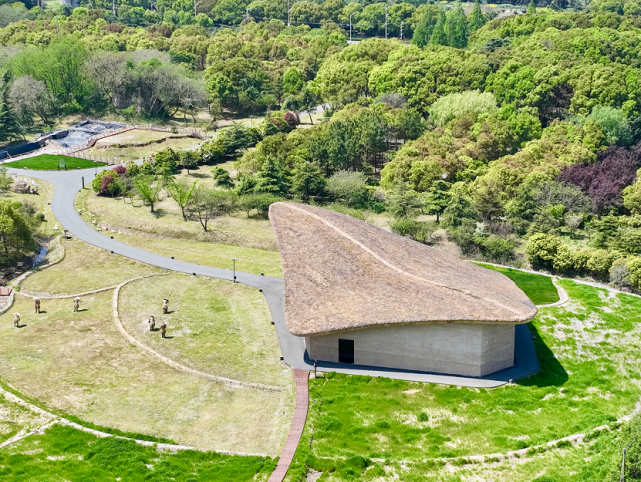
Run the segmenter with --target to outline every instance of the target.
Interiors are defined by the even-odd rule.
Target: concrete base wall
[[[332,362],[339,362],[339,339],[354,340],[354,364],[480,377],[513,366],[514,360],[515,325],[460,324],[415,324],[396,326],[371,327],[357,330],[305,337],[305,343],[309,358]]]

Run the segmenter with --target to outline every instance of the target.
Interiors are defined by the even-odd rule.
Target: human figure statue
[[[77,312],[79,311],[80,301],[80,297],[75,297],[77,298],[74,298],[73,308],[73,312]]]
[[[166,328],[167,326],[165,322],[164,321],[160,327],[161,335],[162,338],[166,338]]]
[[[39,299],[40,298],[35,298],[34,301],[34,309],[35,313],[40,313],[40,307],[41,303]]]
[[[155,327],[155,319],[153,315],[151,316],[150,316],[148,321],[149,327],[149,331],[154,331]]]
[[[163,314],[167,314],[168,312],[168,306],[169,300],[165,298],[164,300],[163,298],[162,310]]]
[[[15,313],[14,315],[13,322],[14,327],[18,328],[20,325],[20,315],[19,313]]]

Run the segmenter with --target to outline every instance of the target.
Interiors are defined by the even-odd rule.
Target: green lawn
[[[276,461],[269,458],[231,456],[208,452],[184,451],[175,453],[158,451],[152,447],[144,447],[132,441],[110,438],[100,438],[69,427],[54,425],[42,435],[33,436],[0,451],[0,476],[5,482],[50,481],[86,481],[90,480],[163,481],[170,480],[187,482],[192,481],[265,481],[273,469]]]
[[[310,380],[310,407],[306,426],[287,482],[301,482],[308,467],[323,472],[323,481],[351,480],[367,473],[366,481],[375,475],[409,481],[454,480],[438,459],[497,453],[544,444],[572,434],[585,433],[598,426],[608,424],[633,411],[641,395],[638,381],[641,377],[637,354],[641,351],[641,299],[623,294],[611,296],[604,290],[562,279],[561,284],[569,293],[572,302],[562,307],[542,308],[531,324],[541,371],[536,375],[496,389],[478,389],[337,374]],[[518,478],[513,472],[506,480],[532,481],[537,474],[524,469]],[[575,473],[571,478],[549,480],[582,480]],[[439,474],[437,479],[426,477],[431,473]],[[499,480],[491,477],[471,480]]]
[[[550,304],[559,301],[559,294],[550,277],[524,272],[515,269],[498,267],[479,263],[475,263],[479,266],[497,271],[505,275],[513,281],[531,300],[534,304],[541,305]]]
[[[60,161],[61,159],[65,161],[67,169],[88,168],[98,167],[107,165],[106,163],[100,162],[95,162],[90,160],[60,155],[43,154],[38,156],[33,157],[11,162],[4,164],[6,167],[19,168],[25,168],[37,170],[58,170]]]

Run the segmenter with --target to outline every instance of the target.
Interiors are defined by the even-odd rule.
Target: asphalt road
[[[65,171],[41,171],[8,168],[9,174],[40,179],[53,183],[54,191],[51,207],[54,215],[60,224],[72,234],[87,243],[123,256],[168,270],[232,281],[233,273],[228,270],[204,266],[172,259],[121,243],[95,230],[82,219],[76,210],[74,204],[75,197],[83,184],[88,187],[97,172],[114,166],[105,166],[100,168]],[[474,378],[398,370],[338,363],[318,362],[318,371],[332,371],[350,374],[392,378],[414,381],[485,388],[492,388],[505,384],[510,380],[530,375],[539,371],[539,366],[531,335],[526,325],[518,325],[516,335],[515,366],[483,378]],[[245,273],[236,271],[237,282],[262,290],[269,305],[284,361],[293,368],[308,370],[314,370],[313,361],[307,357],[303,339],[290,334],[285,325],[283,283],[283,279]]]

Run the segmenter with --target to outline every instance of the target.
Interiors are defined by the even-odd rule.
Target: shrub
[[[486,238],[481,238],[481,244],[484,257],[491,261],[499,261],[503,262],[515,258],[514,245],[509,239],[494,235],[491,235]]]
[[[406,218],[397,218],[390,223],[390,227],[393,232],[402,236],[406,236],[423,243],[430,243],[432,234],[437,230],[437,226],[435,222],[421,222]]]
[[[525,247],[525,251],[529,261],[533,267],[545,267],[549,268],[553,266],[553,262],[556,256],[558,248],[563,243],[557,236],[542,233],[538,233],[531,236]]]
[[[423,412],[420,412],[417,418],[419,422],[425,422],[429,420],[429,418],[428,414],[422,411]]]
[[[557,247],[556,253],[553,259],[553,267],[556,271],[563,272],[567,272],[573,270],[575,267],[574,251],[567,245],[562,243]]]
[[[592,254],[587,263],[587,268],[596,276],[602,278],[608,275],[609,270],[614,260],[614,255],[606,250],[595,250]]]
[[[628,280],[633,288],[638,291],[641,290],[641,257],[634,257],[627,260],[626,265],[629,271]]]
[[[610,280],[614,285],[620,288],[630,286],[630,282],[628,281],[628,277],[630,274],[630,270],[627,266],[628,259],[624,258],[620,258],[615,260],[609,270]]]

